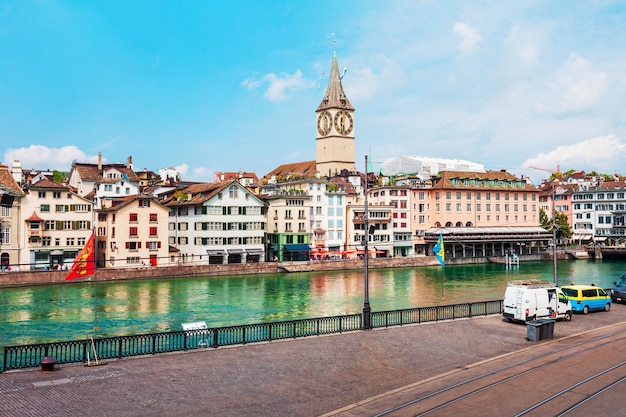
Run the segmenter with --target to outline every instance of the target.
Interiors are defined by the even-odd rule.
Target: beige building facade
[[[166,266],[170,265],[169,248],[167,242],[169,213],[170,209],[149,196],[143,195],[136,195],[111,201],[112,206],[97,210],[96,253],[96,260],[98,267],[149,267]]]

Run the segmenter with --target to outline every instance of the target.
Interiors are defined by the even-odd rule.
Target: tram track
[[[584,399],[572,405],[567,409],[558,414],[557,417],[565,416],[566,415],[591,401],[595,400],[596,398],[612,389],[617,387],[620,384],[626,382],[626,376],[625,376],[598,390]]]
[[[534,355],[463,380],[417,397],[379,412],[375,417],[403,415],[421,416],[438,414],[451,415],[465,408],[464,404],[470,403],[474,404],[482,402],[476,398],[493,396],[493,392],[502,391],[506,394],[506,388],[501,388],[510,385],[532,385],[532,381],[540,379],[539,374],[558,374],[558,369],[580,360],[584,356],[593,355],[595,351],[609,348],[615,345],[626,347],[626,329],[595,337],[547,352],[542,349]],[[625,361],[605,368],[549,395],[545,395],[521,411],[512,412],[511,415],[529,415],[538,409],[543,409],[562,400],[563,397],[584,385],[589,385],[607,374],[618,374],[618,376],[576,401],[572,401],[564,411],[556,411],[566,414],[595,397],[619,385],[626,377],[618,372],[624,372]],[[551,344],[557,344],[558,340]]]
[[[569,386],[553,395],[550,396],[515,415],[515,417],[520,417],[528,414],[532,411],[540,407],[577,388],[611,372],[616,370],[626,364],[626,360],[619,363],[594,374],[576,383]],[[626,379],[626,376],[622,376],[617,381],[613,381],[611,384],[602,386],[601,388],[596,390],[592,395],[584,400],[579,401],[568,408],[568,410],[572,410],[576,408],[581,404],[587,402],[591,398],[597,396],[600,392],[605,392],[608,387],[614,387],[622,381]],[[567,410],[559,414],[559,415],[563,415],[567,413]]]

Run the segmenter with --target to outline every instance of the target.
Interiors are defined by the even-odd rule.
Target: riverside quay
[[[506,323],[499,314],[356,331],[215,349],[203,348],[180,354],[145,355],[140,357],[101,361],[99,366],[78,364],[56,365],[53,371],[8,371],[0,375],[0,386],[3,396],[0,406],[0,415],[67,416],[100,415],[104,416],[183,415],[255,416],[330,416],[417,415],[426,412],[444,415],[459,413],[469,416],[533,414],[530,410],[553,416],[571,408],[571,415],[620,416],[625,404],[619,382],[623,377],[621,361],[626,353],[626,305],[615,305],[610,312],[575,316],[571,322],[556,322],[553,339],[534,342],[527,340],[527,326]],[[521,393],[504,402],[497,400],[513,391]]]

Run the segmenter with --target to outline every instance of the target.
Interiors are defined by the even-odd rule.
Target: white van
[[[505,294],[503,304],[503,315],[506,320],[511,321],[520,321],[524,322],[539,319],[562,319],[566,321],[570,321],[572,317],[572,307],[568,299],[558,287],[556,287],[551,283],[538,280],[518,280],[509,282]]]

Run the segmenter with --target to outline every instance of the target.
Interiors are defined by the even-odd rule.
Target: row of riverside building
[[[504,170],[486,170],[480,165],[453,159],[414,157],[399,157],[386,161],[376,175],[368,166],[363,174],[355,165],[355,111],[342,86],[336,56],[333,56],[328,87],[315,113],[315,160],[281,165],[260,178],[250,172],[217,172],[213,182],[184,182],[174,169],[134,171],[131,157],[124,163],[105,163],[99,153],[97,163],[74,162],[64,178],[56,178],[53,172],[23,169],[19,161],[0,166],[0,258],[3,269],[38,270],[69,267],[91,234],[95,232],[97,267],[122,268],[204,264],[235,264],[342,259],[363,257],[365,235],[368,239],[369,256],[382,257],[430,256],[439,235],[446,240],[446,260],[493,260],[512,254],[532,258],[551,243],[552,233],[540,227],[540,208],[551,213],[554,193],[554,208],[567,214],[576,239],[611,244],[624,243],[624,197],[622,180],[602,181],[588,178],[565,184],[546,183],[539,187]]]

